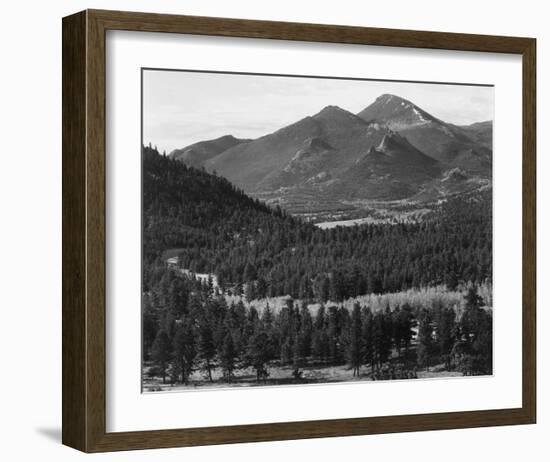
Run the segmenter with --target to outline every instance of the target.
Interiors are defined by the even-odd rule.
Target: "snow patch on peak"
[[[412,109],[417,118],[418,118],[419,122],[424,123],[429,123],[429,121],[423,117],[423,115],[415,108],[417,107],[413,107]]]

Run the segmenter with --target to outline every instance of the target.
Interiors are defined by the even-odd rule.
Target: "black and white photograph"
[[[550,198],[550,89],[550,30],[544,2],[525,0],[511,8],[497,0],[360,2],[352,0],[334,2],[225,0],[148,1],[106,0],[24,1],[3,3],[1,96],[2,108],[2,311],[2,459],[6,461],[107,462],[294,462],[332,462],[347,455],[388,462],[545,462],[550,452],[550,337],[543,334],[550,317]]]
[[[141,70],[142,106],[142,220],[142,389],[143,393],[255,386],[293,385],[485,376],[493,375],[493,146],[494,86],[490,85],[438,82],[389,81],[325,76],[272,75],[145,68]]]

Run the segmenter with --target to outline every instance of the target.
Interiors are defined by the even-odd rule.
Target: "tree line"
[[[347,365],[352,376],[359,376],[362,370],[375,379],[415,378],[418,369],[443,364],[446,370],[457,370],[467,375],[491,374],[492,370],[492,312],[484,307],[475,287],[471,286],[465,296],[464,309],[459,312],[453,307],[438,305],[414,308],[406,304],[374,312],[370,307],[356,303],[351,310],[335,305],[321,305],[313,315],[306,304],[289,299],[284,307],[276,313],[267,305],[261,313],[253,307],[248,308],[241,302],[228,305],[225,298],[217,294],[211,285],[173,271],[167,271],[157,287],[144,296],[144,360],[153,365],[148,375],[161,377],[163,382],[188,384],[191,374],[201,370],[205,381],[218,380],[232,382],[238,375],[239,370],[253,370],[257,382],[267,381],[270,367],[290,366],[289,380],[303,381],[303,368],[310,366],[325,367]],[[216,379],[213,374],[216,369],[219,373]]]

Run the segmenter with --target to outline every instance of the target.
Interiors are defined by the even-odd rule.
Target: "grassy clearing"
[[[378,294],[369,294],[347,299],[342,302],[327,301],[324,306],[343,306],[349,310],[353,308],[354,303],[358,303],[362,306],[369,306],[374,312],[385,309],[389,305],[392,310],[397,306],[401,306],[407,303],[413,308],[431,307],[439,305],[454,307],[459,312],[464,308],[464,298],[469,286],[460,286],[454,291],[449,291],[444,284],[439,286],[408,290],[394,293]],[[254,306],[261,314],[268,304],[275,314],[280,311],[291,297],[289,296],[273,297],[247,302],[244,296],[227,295],[226,299],[229,304],[243,302],[247,308]],[[478,293],[482,298],[486,307],[492,308],[492,284],[485,283],[478,287]],[[313,315],[317,312],[320,303],[308,303],[308,307]],[[295,300],[295,303],[301,304],[301,300]]]

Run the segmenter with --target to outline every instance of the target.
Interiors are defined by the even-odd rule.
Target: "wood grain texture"
[[[523,409],[530,417],[532,423],[536,423],[536,40],[531,40],[523,53],[522,61],[523,73],[523,164],[522,168],[523,220],[523,266],[522,271],[523,293],[523,353]]]
[[[86,85],[85,65],[86,49],[85,38],[86,13],[79,13],[63,19],[62,58],[62,128],[63,132],[62,147],[62,235],[62,353],[62,440],[64,444],[79,448],[85,447],[86,410],[85,406],[86,396],[85,388],[86,380],[86,349],[85,345],[86,319],[85,303],[86,281],[85,227],[86,219],[85,184],[86,169],[85,165],[86,119],[85,89]]]
[[[535,237],[536,223],[535,170],[536,118],[535,39],[523,38],[290,23],[88,10],[64,19],[63,24],[63,443],[83,451],[90,452],[325,437],[534,423],[536,418],[536,335]],[[521,54],[523,58],[523,384],[523,406],[515,409],[394,416],[153,431],[106,433],[105,358],[105,226],[106,198],[105,165],[105,32],[110,29],[258,38],[425,48]]]
[[[89,15],[99,22],[107,29],[223,36],[336,43],[379,45],[386,46],[505,53],[522,53],[529,43],[529,38],[436,32],[315,24],[205,17],[97,10],[88,10]]]
[[[87,219],[87,295],[86,299],[87,315],[86,349],[87,353],[87,400],[86,404],[87,420],[87,449],[95,446],[97,441],[104,435],[106,422],[105,413],[106,404],[105,385],[106,378],[105,343],[106,328],[105,319],[105,300],[106,270],[105,266],[106,246],[105,240],[106,214],[105,127],[105,31],[99,22],[88,16],[87,33],[87,93],[86,97],[87,111],[86,165]]]

